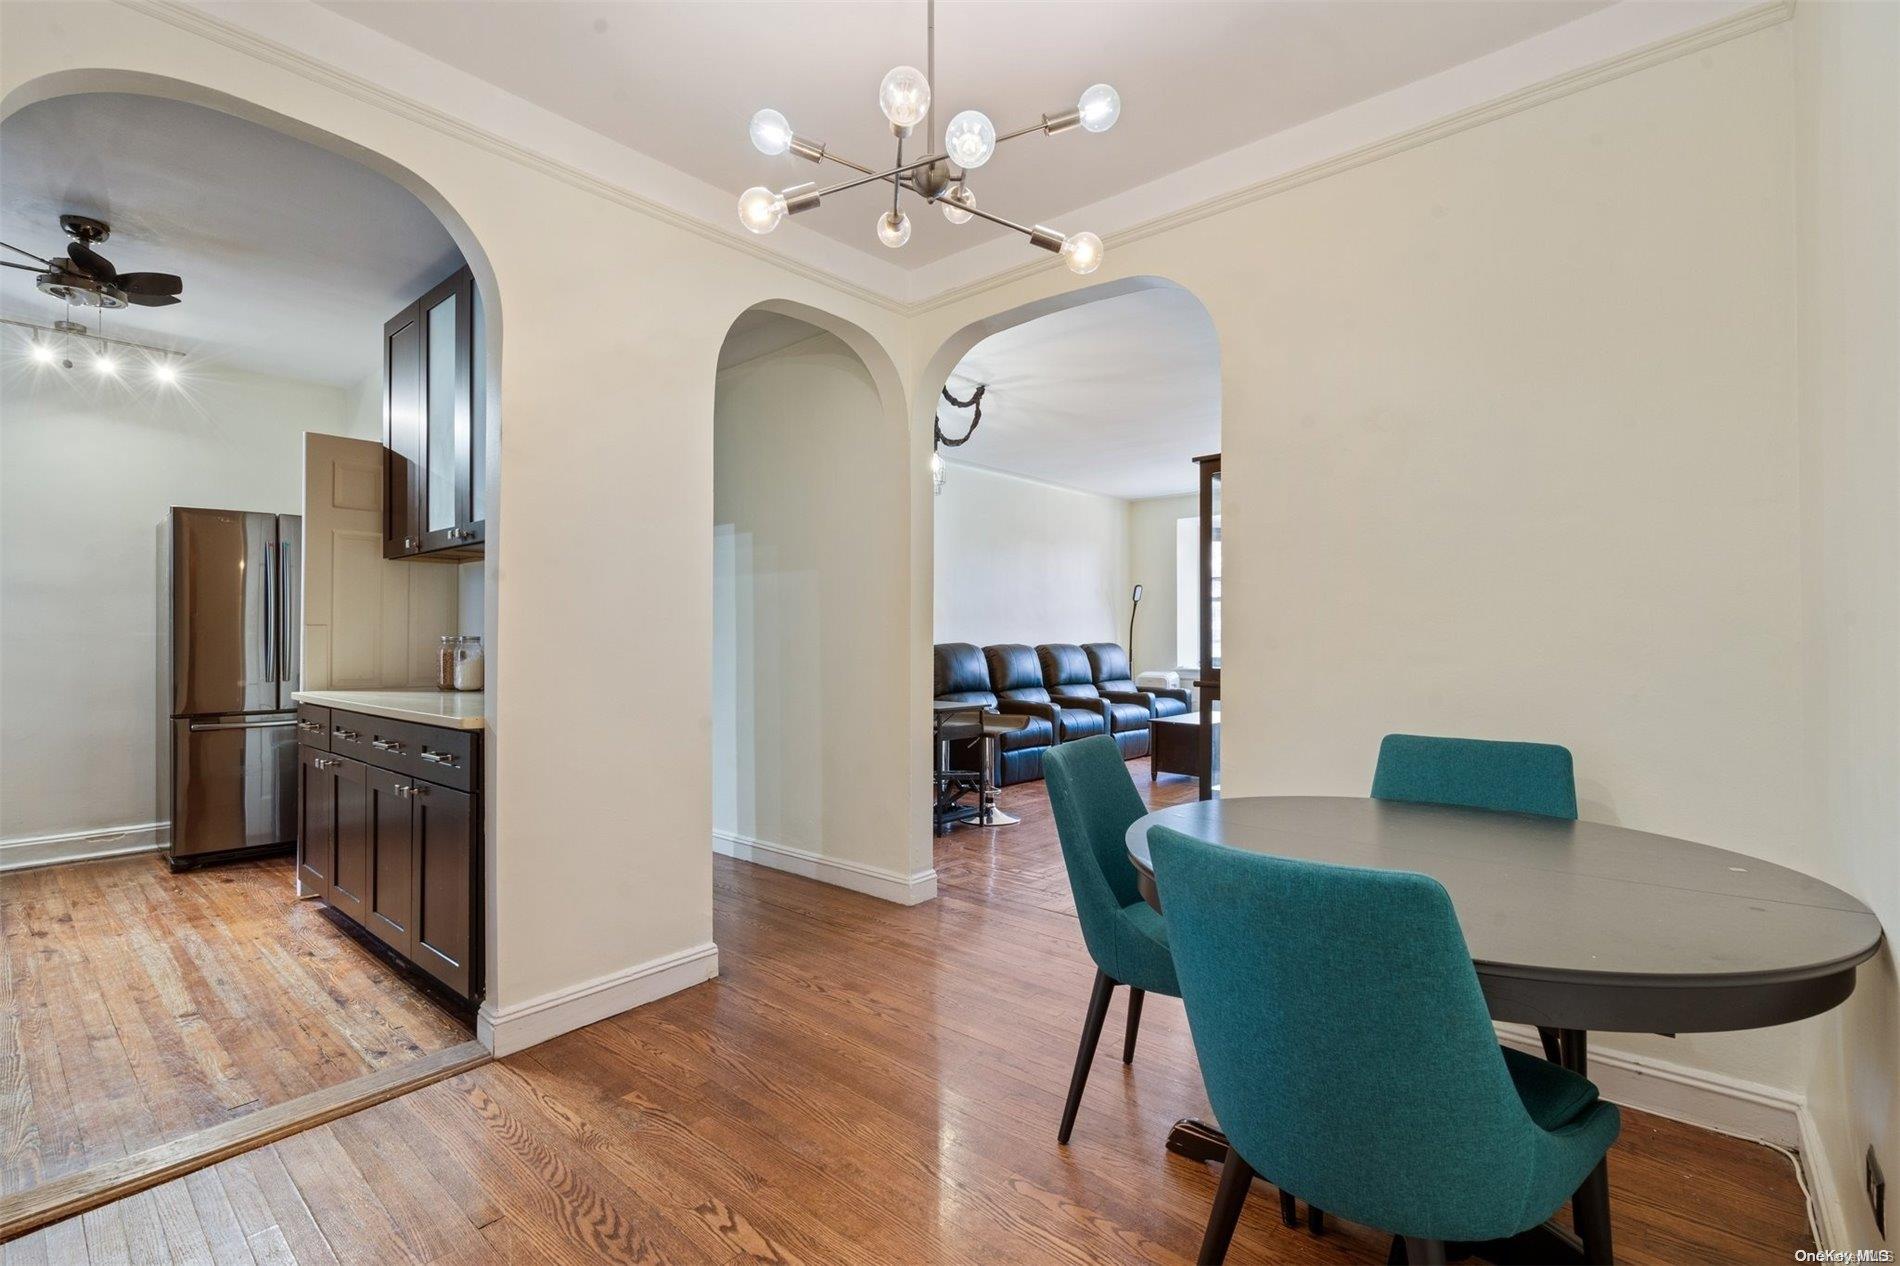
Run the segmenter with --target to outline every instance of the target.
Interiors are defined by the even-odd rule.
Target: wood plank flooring
[[[1177,1263],[1193,1260],[1215,1183],[1214,1170],[1167,1154],[1161,1143],[1174,1118],[1207,1110],[1179,1002],[1150,1000],[1133,1068],[1120,1065],[1119,1001],[1068,1149],[1053,1140],[1090,979],[1040,783],[1004,793],[1018,827],[961,832],[938,844],[939,900],[909,910],[746,864],[715,860],[716,920],[723,976],[707,984],[8,1244],[5,1263],[174,1260],[275,1263],[600,1261],[744,1263]],[[1809,1240],[1801,1196],[1787,1160],[1769,1149],[1629,1112],[1611,1164],[1620,1262],[1785,1262]],[[1249,1200],[1230,1262],[1382,1263],[1386,1241],[1347,1224],[1318,1239],[1280,1225],[1270,1190]],[[1157,800],[1191,796],[1189,780],[1163,780]]]
[[[144,855],[0,874],[0,998],[0,1193],[13,1194],[465,1042],[471,1031],[338,929],[314,903],[296,901],[291,858],[275,857],[173,874],[161,857]]]

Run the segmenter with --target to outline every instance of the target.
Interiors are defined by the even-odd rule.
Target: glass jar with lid
[[[440,640],[437,657],[437,689],[445,691],[478,691],[484,689],[484,667],[482,638],[472,635],[444,635]]]

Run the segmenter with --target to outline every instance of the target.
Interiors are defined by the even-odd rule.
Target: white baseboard
[[[766,866],[903,905],[913,905],[936,898],[937,876],[933,868],[910,874],[824,856],[806,850],[727,832],[713,832],[713,849],[718,854]]]
[[[718,976],[718,952],[715,943],[709,942],[502,1009],[484,1001],[477,1015],[477,1038],[498,1058],[530,1048],[559,1035],[656,1000]]]
[[[1802,1146],[1801,1117],[1805,1110],[1805,1098],[1797,1093],[1598,1045],[1593,1034],[1588,1053],[1589,1075],[1605,1097],[1615,1103],[1737,1137],[1766,1142],[1787,1150]],[[1497,1024],[1500,1040],[1506,1045],[1541,1056],[1543,1047],[1534,1027],[1515,1024]]]
[[[156,822],[106,829],[0,840],[0,872],[64,863],[156,851],[164,848],[169,844],[170,822]]]
[[[1810,1216],[1818,1247],[1824,1251],[1841,1250],[1849,1247],[1846,1215],[1843,1203],[1844,1190],[1838,1181],[1823,1144],[1813,1115],[1804,1104],[1799,1114],[1800,1134],[1799,1157],[1809,1201]],[[1858,1186],[1851,1189],[1855,1198],[1860,1198],[1860,1190]]]

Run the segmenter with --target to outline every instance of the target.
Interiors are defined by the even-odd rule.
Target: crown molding
[[[1626,0],[1541,35],[1290,129],[1062,217],[1089,220],[1110,246],[1122,247],[1791,20],[1796,0],[1710,0],[1672,5]],[[350,38],[386,44],[391,53],[425,63],[442,77],[559,135],[566,149],[584,153],[588,166],[551,155],[341,68],[189,0],[114,0],[126,8],[267,63],[684,231],[902,317],[925,314],[1048,271],[1048,260],[1004,261],[1015,241],[988,241],[909,273],[795,224],[766,244],[725,223],[723,194],[712,186],[315,5],[282,4],[245,7],[280,23],[295,16],[347,27]],[[634,191],[628,179],[664,187],[667,200]],[[1183,188],[1214,191],[1179,206]],[[611,179],[589,168],[626,168]],[[1254,178],[1235,185],[1237,172]]]
[[[730,221],[730,197],[704,182],[364,27],[313,5],[273,4],[247,7],[253,19],[282,22],[298,20],[346,24],[352,39],[389,46],[403,56],[426,64],[443,79],[477,86],[482,100],[501,102],[565,142],[563,148],[588,150],[592,165],[629,167],[632,176],[667,186],[676,201],[703,201],[708,193],[727,211],[718,220],[635,191],[625,183],[626,173],[611,179],[576,163],[526,146],[506,136],[363,77],[186,0],[114,0],[123,7],[261,61],[676,228],[892,312],[905,312],[905,272],[801,226],[792,226],[791,248],[768,246]]]
[[[1532,59],[1536,80],[1450,112],[1429,110],[1429,102],[1461,88],[1480,87],[1455,81],[1476,78],[1486,64],[1519,59],[1522,50],[1541,42],[1557,44],[1548,55],[1576,54],[1573,30],[1591,21],[1587,18],[1307,124],[1303,124],[1095,206],[1060,217],[1107,225],[1096,230],[1108,246],[1123,246],[1445,138],[1785,22],[1793,17],[1795,0],[1770,0],[1766,3],[1718,6],[1727,13],[1710,21],[1700,8],[1703,20],[1682,31],[1552,74],[1547,58]],[[974,258],[986,245],[939,260],[914,274],[910,315],[926,313],[1026,279],[1047,269],[1041,260],[997,268]],[[1278,169],[1273,175],[1113,228],[1117,210],[1156,201],[1154,194],[1168,184],[1191,183],[1206,168]],[[1672,6],[1626,0],[1599,15],[1668,15]],[[1358,125],[1371,135],[1360,144],[1338,141]],[[1409,114],[1424,121],[1394,131],[1393,116]],[[1317,148],[1325,156],[1288,162],[1288,152],[1310,156]],[[1303,133],[1321,133],[1315,146]],[[957,271],[977,274],[958,281]],[[1567,31],[1573,38],[1555,40]]]

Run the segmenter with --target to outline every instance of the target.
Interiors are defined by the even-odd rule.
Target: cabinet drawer
[[[435,727],[415,727],[418,732],[418,745],[407,769],[420,779],[464,791],[470,790],[479,783],[479,746],[475,732]]]
[[[374,719],[364,715],[332,709],[328,731],[329,750],[372,764],[379,764],[370,745],[370,732]]]
[[[331,712],[330,708],[300,703],[297,709],[297,740],[300,745],[326,751],[330,750]]]

